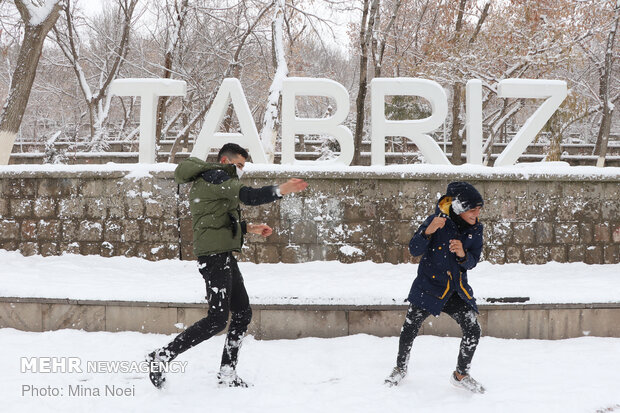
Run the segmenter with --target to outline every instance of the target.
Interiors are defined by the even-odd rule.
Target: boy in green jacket
[[[281,199],[283,195],[304,190],[308,186],[304,180],[292,178],[282,185],[253,188],[245,186],[239,181],[249,153],[237,144],[228,143],[222,147],[218,155],[218,163],[207,163],[197,158],[190,158],[178,165],[175,171],[175,181],[180,184],[192,182],[189,197],[193,229],[194,253],[198,258],[199,270],[206,283],[209,306],[208,315],[183,331],[169,344],[150,353],[147,357],[150,367],[149,378],[155,387],[161,388],[165,381],[162,367],[185,351],[224,330],[228,324],[229,312],[231,317],[218,376],[220,387],[248,387],[247,383],[237,376],[236,367],[239,349],[252,316],[249,300],[237,262],[232,253],[241,251],[244,233],[253,233],[266,237],[272,234],[272,229],[266,224],[249,224],[241,219],[240,202],[247,205],[260,205]]]

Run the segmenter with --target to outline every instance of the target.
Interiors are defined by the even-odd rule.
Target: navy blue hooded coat
[[[452,294],[456,293],[477,312],[478,311],[472,288],[468,284],[467,271],[475,267],[480,259],[483,243],[483,225],[477,221],[474,225],[460,230],[455,221],[450,218],[450,206],[453,198],[444,195],[437,204],[435,213],[427,218],[411,239],[409,246],[410,251],[413,256],[423,255],[418,268],[418,274],[409,292],[408,301],[418,307],[428,311],[435,316],[439,315],[444,305]],[[427,238],[423,233],[436,216],[447,218],[444,227],[439,229]],[[450,252],[449,245],[451,239],[457,239],[461,241],[466,255],[464,259],[458,261],[455,253]]]

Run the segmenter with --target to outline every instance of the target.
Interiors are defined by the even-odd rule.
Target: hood
[[[235,178],[237,177],[235,165],[230,164],[213,163],[209,163],[195,157],[191,157],[180,163],[175,170],[175,182],[179,184],[191,182],[195,180],[200,174],[208,170],[219,169],[226,171],[231,177]]]
[[[443,195],[438,201],[435,209],[435,213],[439,216],[445,217],[449,217],[450,215],[450,207],[452,203],[453,198],[451,196]]]

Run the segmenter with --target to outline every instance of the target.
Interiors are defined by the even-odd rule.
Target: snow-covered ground
[[[219,336],[203,343],[180,356],[177,361],[187,363],[184,373],[169,373],[167,388],[161,391],[152,387],[145,374],[133,372],[107,373],[87,370],[88,362],[140,361],[146,352],[167,342],[172,336],[130,332],[114,333],[67,330],[39,333],[23,332],[11,329],[0,329],[1,352],[0,397],[3,412],[176,412],[267,412],[271,413],[340,412],[370,413],[385,412],[545,412],[620,412],[620,350],[620,339],[588,337],[558,341],[510,340],[483,337],[473,362],[472,375],[486,386],[487,394],[474,395],[452,387],[447,379],[454,368],[459,339],[419,336],[414,343],[409,376],[396,388],[386,388],[382,382],[395,363],[397,339],[359,335],[330,339],[309,338],[293,340],[257,341],[249,336],[244,343],[238,369],[240,375],[255,386],[247,389],[222,389],[217,387],[216,376],[224,337]],[[21,358],[50,357],[78,357],[81,372],[51,373],[21,372]],[[126,390],[129,395],[111,396],[105,387]],[[42,396],[43,390],[57,392],[58,396]]]
[[[125,412],[216,411],[255,412],[384,412],[397,411],[436,412],[620,412],[620,338],[586,337],[559,341],[511,340],[483,337],[473,364],[472,375],[489,389],[485,395],[473,395],[452,387],[448,381],[458,350],[459,339],[421,336],[416,339],[409,375],[399,388],[387,388],[381,383],[394,364],[399,339],[358,335],[329,339],[308,338],[295,340],[256,341],[250,336],[245,343],[238,372],[255,386],[248,389],[218,389],[216,377],[224,337],[216,337],[183,354],[176,361],[187,363],[185,372],[170,374],[166,390],[156,391],[142,372],[113,373],[87,370],[88,362],[140,362],[147,351],[167,343],[172,336],[128,332],[116,333],[67,330],[37,333],[0,328],[0,397],[3,412],[49,412],[54,411]],[[0,250],[0,296],[10,296],[109,300],[203,302],[205,285],[193,262],[172,260],[152,262],[137,258],[66,255],[55,257],[31,256]],[[300,264],[240,264],[253,304],[402,304],[418,267],[412,264],[312,262]],[[530,297],[529,303],[620,302],[620,264],[598,265],[549,263],[537,266],[517,264],[495,265],[482,262],[469,275],[480,302],[493,297]],[[81,372],[38,373],[20,370],[22,359],[36,357],[69,357],[80,362]],[[111,395],[110,391],[125,391],[126,396]]]
[[[33,297],[93,300],[121,300],[195,303],[204,301],[205,285],[193,261],[167,260],[153,262],[137,258],[69,255],[50,257],[35,256],[25,257],[19,253],[0,250],[0,297]],[[239,263],[253,304],[336,304],[359,305],[403,304],[417,270],[416,264],[379,264],[368,262],[345,264],[334,261],[318,261],[299,264],[263,264]],[[581,263],[549,263],[542,265],[509,264],[497,265],[483,262],[469,272],[469,279],[479,303],[484,303],[486,299],[505,297],[529,297],[528,303],[620,303],[620,264],[592,265]]]

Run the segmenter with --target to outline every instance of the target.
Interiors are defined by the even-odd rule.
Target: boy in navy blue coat
[[[438,201],[435,213],[428,217],[416,232],[410,241],[409,248],[413,256],[422,255],[417,276],[412,285],[408,298],[410,304],[400,336],[397,364],[385,382],[391,386],[397,385],[406,375],[408,362],[413,342],[424,320],[431,315],[437,316],[443,311],[452,317],[461,327],[463,334],[456,368],[451,377],[451,381],[455,386],[479,393],[484,393],[485,389],[468,374],[473,356],[480,338],[481,330],[476,315],[478,311],[472,289],[468,284],[467,271],[475,267],[480,258],[483,244],[483,226],[477,220],[483,204],[482,195],[468,182],[453,182],[448,185],[446,194]]]

